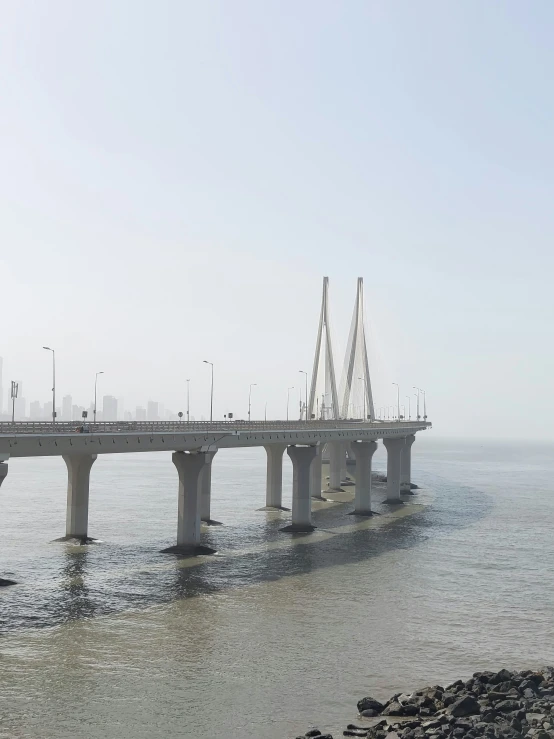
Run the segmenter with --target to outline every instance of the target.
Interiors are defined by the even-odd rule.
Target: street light
[[[248,422],[250,422],[251,418],[251,393],[252,387],[256,386],[258,384],[256,383],[251,383],[249,387],[249,392],[248,411]]]
[[[308,418],[308,373],[302,370],[299,370],[299,373],[301,373],[305,375],[305,419],[307,422]]]
[[[190,415],[190,379],[186,379],[187,385],[187,423],[189,423]]]
[[[97,410],[97,386],[98,376],[105,373],[102,371],[96,373],[95,377],[94,396],[94,407],[93,420],[95,424],[96,422]]]
[[[209,364],[211,367],[211,385],[210,408],[210,422],[214,421],[213,420],[213,401],[214,379],[214,367],[213,363],[203,359],[203,363]]]
[[[419,401],[419,395],[421,391],[419,387],[413,386],[413,389],[417,390],[417,410],[416,414],[418,422],[420,420]]]
[[[364,422],[366,419],[366,401],[365,382],[365,377],[359,377],[359,380],[362,380],[364,383],[364,388],[363,392],[364,400],[364,404],[363,409],[364,407],[364,413],[363,418],[364,416]]]
[[[410,421],[411,419],[411,397],[409,396],[405,396],[408,401],[409,419]]]
[[[52,358],[53,380],[53,385],[52,389],[53,399],[52,420],[53,426],[55,426],[56,416],[55,392],[55,350],[47,346],[43,346],[43,349],[47,350],[52,352]]]
[[[395,382],[391,383],[397,387],[397,420],[400,421],[400,403],[399,401],[400,397],[399,384]]]
[[[287,402],[286,419],[288,422],[289,418],[289,406],[290,390],[295,388],[292,386],[287,389]]]
[[[420,390],[423,395],[423,419],[425,422],[427,417],[426,410],[426,394],[424,390]]]

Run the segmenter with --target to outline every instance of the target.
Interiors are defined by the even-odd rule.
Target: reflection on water
[[[0,736],[50,737],[196,737],[204,730],[212,737],[293,737],[313,723],[336,729],[350,718],[355,701],[364,694],[381,696],[425,682],[444,681],[491,665],[554,661],[550,654],[553,602],[551,574],[554,563],[550,535],[554,514],[551,486],[553,467],[551,451],[532,450],[516,459],[513,449],[484,453],[483,448],[425,444],[413,448],[415,475],[424,488],[395,513],[375,501],[381,516],[361,520],[347,515],[350,503],[314,504],[315,534],[291,536],[277,531],[291,514],[256,512],[264,500],[264,457],[255,450],[218,454],[213,471],[213,515],[226,524],[206,530],[206,542],[218,549],[216,557],[180,559],[158,553],[174,539],[176,482],[167,454],[98,460],[91,483],[91,533],[105,540],[99,545],[84,547],[50,543],[63,526],[64,478],[52,459],[11,465],[11,487],[1,488],[6,519],[2,521],[6,567],[23,584],[0,592],[0,627],[2,634]],[[28,510],[36,511],[31,549],[20,534],[29,524]]]

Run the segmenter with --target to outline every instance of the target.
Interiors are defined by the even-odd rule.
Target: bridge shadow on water
[[[7,633],[15,629],[48,627],[74,620],[144,608],[181,599],[214,594],[230,588],[238,588],[279,580],[326,569],[366,562],[392,551],[419,547],[432,537],[447,536],[475,523],[490,514],[493,507],[492,499],[480,491],[443,484],[430,505],[404,516],[381,521],[384,525],[357,529],[354,525],[367,519],[346,515],[353,503],[325,506],[314,512],[314,523],[325,536],[283,533],[279,531],[291,514],[276,515],[259,512],[259,519],[235,526],[211,527],[203,536],[203,543],[218,550],[218,555],[186,561],[159,554],[166,542],[153,542],[122,547],[107,543],[83,547],[67,546],[56,561],[60,564],[48,574],[47,582],[28,582],[5,591],[0,602],[0,633]],[[378,502],[373,508],[381,514],[391,510]],[[418,495],[405,498],[407,507],[418,502]]]

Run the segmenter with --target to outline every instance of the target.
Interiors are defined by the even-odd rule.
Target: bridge
[[[356,462],[354,514],[362,516],[371,515],[371,464],[378,440],[382,439],[387,451],[387,503],[402,503],[401,493],[409,491],[411,479],[411,448],[417,432],[427,429],[432,424],[421,421],[367,421],[315,420],[290,422],[215,423],[91,423],[90,433],[81,433],[75,423],[44,424],[34,423],[0,423],[0,486],[7,476],[9,459],[36,456],[61,456],[67,466],[68,478],[65,540],[92,541],[88,534],[89,483],[91,469],[99,454],[107,454],[170,451],[178,474],[178,516],[176,545],[167,551],[183,554],[212,553],[200,544],[201,521],[211,524],[211,466],[218,449],[263,446],[267,452],[266,509],[282,509],[282,463],[285,450],[293,463],[292,521],[283,531],[312,532],[311,497],[322,499],[322,449],[327,448],[329,457],[329,491],[340,490],[346,475],[347,456],[352,455]]]
[[[74,540],[84,544],[92,541],[88,531],[89,485],[91,469],[98,455],[170,451],[178,476],[177,534],[175,545],[164,551],[186,555],[207,554],[215,552],[201,543],[201,523],[214,524],[211,515],[211,468],[217,450],[241,447],[264,447],[267,454],[266,509],[282,509],[282,468],[285,449],[292,462],[293,478],[291,522],[281,531],[309,533],[313,531],[311,499],[323,499],[322,462],[324,453],[329,462],[329,483],[326,491],[338,491],[345,480],[347,460],[356,461],[354,515],[371,516],[372,458],[380,439],[387,451],[387,474],[386,503],[402,504],[402,494],[411,491],[411,448],[417,432],[430,428],[426,415],[421,418],[418,407],[416,420],[407,420],[401,416],[399,406],[396,420],[384,421],[375,419],[363,322],[363,285],[360,277],[342,382],[338,392],[336,384],[328,312],[328,280],[324,277],[322,305],[310,392],[299,421],[236,421],[200,423],[178,422],[130,422],[92,423],[85,428],[73,422],[34,423],[30,422],[0,423],[0,486],[6,478],[10,459],[39,456],[62,456],[67,468],[67,499],[65,535],[60,540]]]

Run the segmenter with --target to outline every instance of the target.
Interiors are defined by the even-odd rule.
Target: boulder
[[[305,737],[320,737],[321,735],[321,731],[316,728],[313,728],[305,733]]]
[[[385,707],[382,703],[373,698],[368,696],[358,701],[357,706],[359,712],[361,713],[367,710],[373,710],[378,714],[382,712]]]
[[[519,701],[511,699],[501,701],[495,704],[495,709],[500,712],[505,713],[510,713],[519,710],[521,706]]]
[[[464,696],[452,703],[449,709],[449,713],[454,717],[460,717],[474,715],[478,715],[480,712],[480,706],[476,699],[470,696]]]
[[[495,684],[499,684],[506,681],[510,681],[512,677],[512,673],[505,669],[502,669],[489,679],[489,683]]]

